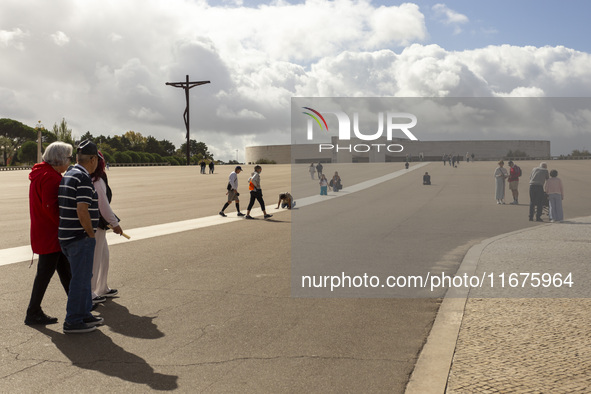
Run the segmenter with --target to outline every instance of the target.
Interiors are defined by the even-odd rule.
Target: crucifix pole
[[[187,165],[190,165],[190,121],[189,98],[189,90],[194,87],[209,83],[211,81],[205,81],[189,82],[189,75],[186,75],[186,82],[167,82],[166,85],[176,87],[183,88],[185,92],[186,102],[186,107],[183,116],[184,121],[186,128],[186,140],[187,138],[186,155]]]

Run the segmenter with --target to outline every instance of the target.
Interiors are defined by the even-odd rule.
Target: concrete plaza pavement
[[[0,267],[0,306],[6,317],[0,328],[0,389],[13,392],[80,390],[122,392],[144,392],[150,390],[176,390],[186,392],[403,392],[436,314],[440,299],[290,299],[290,212],[276,213],[272,221],[244,221],[112,246],[111,286],[119,289],[122,296],[97,309],[107,322],[100,332],[74,337],[61,334],[61,324],[34,329],[22,324],[34,272],[26,269],[28,261]],[[366,204],[394,209],[387,224],[374,219],[389,232],[405,226],[397,242],[407,259],[429,266],[443,266],[454,272],[468,249],[481,240],[503,232],[538,226],[525,221],[525,206],[494,206],[492,163],[462,164],[457,170],[434,163],[424,168],[433,175],[434,185],[427,191],[417,184],[420,173],[412,173],[374,188],[373,193],[344,196],[339,203],[324,206],[322,211],[356,212]],[[123,229],[214,214],[221,208],[228,169],[218,169],[220,176],[199,175],[195,168],[145,169],[112,169],[110,175],[115,195],[113,205],[122,218]],[[3,229],[2,249],[26,244],[16,230],[28,232],[27,182],[5,182],[10,198],[1,208],[12,223]],[[565,207],[567,217],[584,215],[589,206],[580,195],[588,195],[590,184],[570,182],[589,169],[580,163],[559,163],[570,170],[560,175],[571,191]],[[289,188],[290,166],[264,166],[263,185],[268,206],[276,204],[273,197]],[[62,320],[65,298],[54,279],[45,298],[44,309]],[[339,172],[349,182],[354,183],[356,175]],[[291,188],[310,175],[303,173],[301,180],[295,176]],[[429,246],[415,252],[423,241]],[[406,203],[392,205],[392,200]]]

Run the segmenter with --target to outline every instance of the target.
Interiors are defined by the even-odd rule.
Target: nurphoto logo
[[[338,139],[344,141],[349,141],[352,137],[352,131],[354,137],[363,141],[375,141],[383,137],[384,131],[384,124],[386,124],[386,140],[392,141],[394,133],[400,131],[408,138],[413,141],[418,141],[418,138],[409,130],[417,124],[417,119],[415,115],[408,113],[386,112],[388,113],[379,112],[377,115],[377,131],[366,134],[360,130],[359,123],[359,115],[357,112],[353,113],[353,127],[351,127],[351,121],[349,116],[345,112],[339,111],[318,111],[309,107],[301,107],[308,111],[302,113],[309,117],[307,124],[307,140],[313,140],[314,132],[314,122],[318,125],[320,129],[329,132],[328,124],[322,114],[330,114],[335,115],[338,122]],[[399,144],[361,144],[341,146],[330,144],[319,144],[319,151],[336,149],[336,151],[342,150],[360,152],[367,152],[375,148],[379,153],[380,148],[384,147],[390,152],[402,152],[403,146]],[[404,124],[399,121],[403,119],[408,120]]]

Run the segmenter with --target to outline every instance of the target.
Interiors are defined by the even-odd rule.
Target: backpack
[[[516,165],[514,165],[515,169],[515,171],[518,177],[521,177],[522,175],[522,171],[520,167]]]

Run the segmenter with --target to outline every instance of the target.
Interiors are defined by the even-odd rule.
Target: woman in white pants
[[[114,232],[121,235],[123,232],[119,224],[119,220],[110,207],[110,203],[112,196],[105,171],[105,161],[101,152],[99,152],[99,162],[96,170],[92,175],[93,183],[98,196],[98,202],[100,214],[99,224],[95,234],[96,242],[94,257],[92,283],[92,293],[93,303],[104,302],[107,297],[113,297],[118,294],[118,290],[109,288],[107,284],[107,279],[109,267],[109,251],[106,239],[106,233],[110,225]]]

